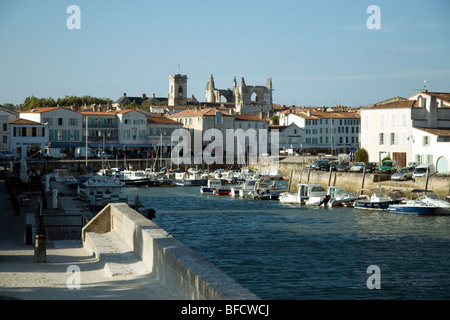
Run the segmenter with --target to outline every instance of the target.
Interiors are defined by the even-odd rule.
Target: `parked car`
[[[415,167],[416,167],[420,165],[422,163],[418,162],[408,162],[407,167],[412,167],[410,166]]]
[[[59,148],[46,148],[43,153],[43,157],[49,159],[63,159],[67,158],[67,157],[66,153],[62,152],[63,151]]]
[[[105,159],[114,159],[115,157],[114,153],[109,151],[105,151],[107,150],[100,152],[100,150],[97,154],[97,158],[102,159],[102,158]]]
[[[14,154],[13,154],[8,151],[4,150],[0,150],[0,158],[1,160],[5,160],[9,161],[10,160],[14,160],[15,157]]]
[[[328,161],[322,160],[317,160],[311,165],[311,169],[316,170],[322,170],[329,171],[329,169],[330,165]]]
[[[339,164],[339,162],[337,161],[333,161],[331,162],[330,163],[330,170],[333,171],[337,171],[337,167]]]
[[[378,169],[378,163],[376,162],[368,162],[365,166],[365,171],[368,173],[374,172],[378,171],[379,167]]]
[[[364,167],[364,163],[362,162],[356,162],[351,166],[349,171],[354,172],[363,172]]]
[[[398,168],[397,169],[397,164],[395,160],[386,160],[382,162],[379,169],[381,173],[391,173],[391,174],[396,172]]]
[[[337,171],[341,171],[344,172],[348,171],[350,167],[350,163],[346,161],[341,162],[337,167],[336,166]]]
[[[428,163],[430,164],[422,164],[416,167],[413,173],[412,178],[414,180],[418,177],[423,177],[427,175],[427,174],[431,175],[435,173],[435,167],[433,163]]]
[[[395,173],[391,176],[391,180],[403,180],[401,181],[407,180],[412,178],[413,173],[415,169],[415,167],[411,166],[407,167],[405,167],[400,169]]]

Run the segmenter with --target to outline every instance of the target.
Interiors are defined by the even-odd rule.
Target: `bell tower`
[[[175,74],[177,75],[169,75],[169,91],[168,104],[169,106],[182,105],[187,105],[187,75]]]

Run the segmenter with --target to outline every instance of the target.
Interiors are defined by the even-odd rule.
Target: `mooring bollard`
[[[32,226],[31,224],[27,224],[26,227],[26,239],[25,243],[28,245],[31,245],[32,243]]]
[[[45,235],[36,235],[35,238],[35,247],[34,258],[34,262],[40,263],[42,262],[46,262],[46,239]]]

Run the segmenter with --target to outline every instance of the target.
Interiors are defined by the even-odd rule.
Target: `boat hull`
[[[398,205],[390,205],[388,209],[388,211],[392,213],[407,214],[430,215],[431,215],[436,211],[437,207],[429,206],[416,206],[404,205],[400,204]]]
[[[355,200],[353,206],[353,207],[358,209],[379,210],[388,210],[389,206],[392,205],[400,204],[401,200],[381,201],[359,200]]]

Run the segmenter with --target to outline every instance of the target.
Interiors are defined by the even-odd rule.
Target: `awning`
[[[74,148],[82,146],[81,142],[72,142],[52,141],[50,145],[50,148]]]

